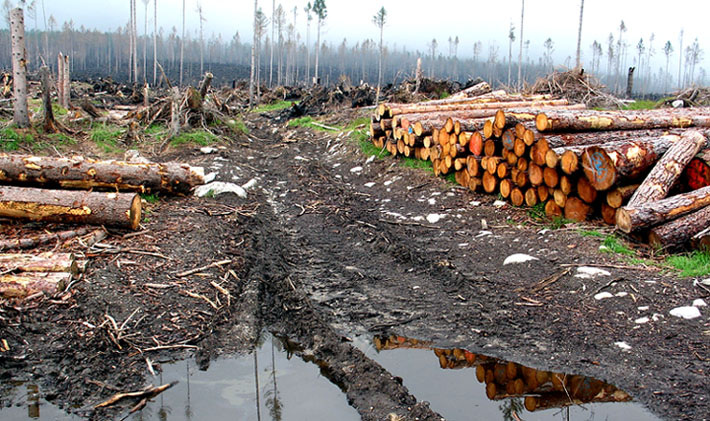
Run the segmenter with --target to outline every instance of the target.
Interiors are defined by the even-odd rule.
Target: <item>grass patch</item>
[[[58,144],[64,146],[72,146],[78,143],[75,139],[63,133],[56,133],[47,135],[49,139]]]
[[[291,107],[294,102],[290,101],[281,100],[270,104],[264,104],[255,108],[250,112],[257,113],[276,111],[286,109]]]
[[[407,168],[418,169],[426,170],[430,172],[433,172],[432,162],[428,161],[420,160],[408,157],[403,156],[401,159],[400,166]],[[455,177],[455,173],[449,173],[445,178],[449,181],[456,183]],[[453,178],[450,177],[453,176]]]
[[[665,259],[665,263],[669,266],[679,271],[681,277],[696,277],[707,276],[710,272],[710,254],[706,251],[695,251],[688,254],[671,256],[670,256]]]
[[[608,236],[607,235],[597,230],[587,230],[581,229],[580,228],[579,233],[582,237],[585,237],[605,238]]]
[[[249,133],[249,129],[246,126],[242,119],[238,119],[231,119],[226,122],[226,124],[231,130],[237,134],[245,134],[245,135]]]
[[[364,137],[356,136],[354,132],[352,136],[354,140],[358,141],[361,150],[364,155],[368,156],[374,156],[378,159],[383,159],[386,157],[391,155],[386,149],[382,149],[378,148],[370,141],[368,136],[366,135]]]
[[[619,254],[626,256],[635,256],[636,252],[625,245],[616,237],[612,235],[607,235],[602,242],[602,246],[606,247],[601,249],[603,252]]]
[[[363,125],[366,130],[371,126],[369,126],[370,122],[370,117],[363,116],[352,121],[347,125],[345,126],[344,130],[358,130],[359,127]]]
[[[659,105],[657,101],[643,100],[638,100],[624,106],[623,109],[628,110],[642,110],[655,109]]]
[[[185,132],[181,133],[170,141],[170,144],[175,147],[180,146],[186,144],[191,144],[199,146],[207,146],[215,143],[219,140],[217,136],[207,131],[203,130],[193,130],[195,131]]]
[[[25,144],[31,146],[35,141],[34,137],[30,134],[24,134],[12,128],[8,127],[9,128],[0,129],[0,151],[14,151],[18,150],[21,144]]]
[[[123,151],[117,145],[118,140],[123,133],[123,129],[120,128],[102,125],[98,125],[91,128],[90,139],[101,149],[107,153],[119,153]]]
[[[452,95],[448,92],[446,91],[444,91],[439,93],[439,99],[445,99],[447,98]]]
[[[542,220],[546,219],[545,204],[541,202],[537,203],[534,207],[528,208],[527,212],[529,217],[535,220]]]
[[[549,223],[547,224],[547,228],[551,230],[557,230],[567,225],[576,222],[572,220],[565,218],[561,216],[556,216],[552,218],[551,218]]]
[[[141,193],[140,195],[142,199],[144,199],[147,203],[151,204],[155,204],[159,202],[158,194],[156,193],[149,193],[151,194],[145,193]]]

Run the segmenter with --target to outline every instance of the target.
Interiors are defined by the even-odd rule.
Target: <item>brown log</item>
[[[517,137],[514,141],[513,153],[518,157],[523,157],[528,149],[527,145],[525,143],[522,139],[518,138]]]
[[[710,148],[707,148],[699,152],[696,157],[692,159],[685,169],[681,181],[681,185],[689,190],[695,190],[710,185]]]
[[[534,122],[537,116],[541,111],[538,107],[532,106],[528,106],[517,108],[506,106],[502,115],[496,117],[494,121],[494,126],[501,128],[508,126],[511,127],[519,123]],[[575,110],[579,111],[587,109],[584,104],[560,104],[556,105],[545,106],[546,109],[553,110]]]
[[[530,183],[529,177],[527,172],[525,171],[521,171],[519,170],[517,174],[515,176],[513,180],[518,187],[522,188],[527,187]]]
[[[375,118],[390,118],[394,115],[401,114],[400,110],[421,109],[421,107],[429,107],[437,105],[468,104],[482,104],[503,102],[504,103],[524,101],[548,101],[553,99],[550,95],[537,95],[525,96],[514,94],[509,94],[502,90],[498,90],[479,96],[468,98],[451,97],[438,100],[433,100],[412,104],[387,103],[383,103],[379,105],[376,111]]]
[[[525,158],[520,156],[517,160],[516,164],[516,168],[521,171],[527,171],[529,166],[529,161]]]
[[[606,203],[601,203],[601,212],[602,218],[605,223],[609,225],[615,225],[617,208],[611,206]]]
[[[591,211],[591,207],[579,198],[571,196],[573,197],[567,197],[564,209],[565,218],[580,222],[585,221]]]
[[[0,240],[0,250],[25,249],[35,247],[42,244],[70,239],[87,234],[91,230],[88,228],[78,228],[80,229],[61,231],[56,233],[42,234],[34,236],[15,239],[8,239]]]
[[[62,272],[42,273],[38,272],[28,272],[19,274],[10,274],[0,275],[0,296],[7,298],[21,298],[29,296],[39,292],[54,294],[63,290],[71,282],[72,276],[70,273]]]
[[[608,191],[606,197],[606,203],[611,207],[616,209],[624,205],[627,200],[633,195],[634,191],[638,188],[639,184],[631,184],[633,185],[622,186]]]
[[[636,111],[631,110],[623,111],[566,110],[546,110],[538,114],[535,119],[537,129],[542,132],[549,131],[574,131],[652,129],[659,128],[710,127],[710,111],[706,107],[692,109],[674,110],[664,109],[658,110]]]
[[[484,155],[491,157],[492,156],[500,156],[501,152],[501,142],[490,139],[485,141],[484,146]]]
[[[550,190],[547,186],[543,185],[537,187],[537,193],[539,201],[540,202],[546,202],[548,199],[550,194]]]
[[[553,192],[553,199],[556,205],[561,208],[564,208],[566,204],[567,196],[561,189],[555,189]]]
[[[450,96],[448,99],[461,99],[466,98],[479,97],[482,95],[490,93],[492,90],[490,86],[487,82],[481,82],[468,88],[462,90]]]
[[[466,170],[459,170],[461,171],[456,171],[455,176],[455,181],[460,185],[466,187],[468,187],[470,182],[470,176]]]
[[[474,192],[478,192],[481,190],[482,186],[482,181],[480,177],[471,177],[469,183],[469,189]]]
[[[504,130],[501,140],[503,146],[506,150],[513,151],[516,138],[516,137],[515,133],[513,129],[506,129],[508,130]]]
[[[43,128],[46,133],[56,133],[58,130],[56,121],[54,117],[51,100],[51,94],[50,71],[47,66],[42,66],[40,69],[40,75],[42,87],[42,97],[44,113]]]
[[[618,228],[626,233],[656,225],[663,222],[671,220],[702,208],[710,204],[710,186],[687,193],[684,193],[653,202],[645,203],[635,207],[625,206],[618,209],[616,223]]]
[[[528,166],[528,173],[530,184],[533,186],[538,186],[543,183],[544,179],[543,169],[534,163],[530,163]]]
[[[477,156],[481,156],[483,151],[483,139],[479,131],[474,131],[469,139],[469,150],[473,155]]]
[[[545,155],[545,164],[548,168],[552,168],[553,169],[557,167],[559,162],[560,162],[560,156],[556,153],[554,149],[548,149],[548,150]]]
[[[486,171],[494,175],[496,174],[498,167],[502,160],[503,159],[497,156],[489,156],[487,160],[486,161]]]
[[[511,191],[510,196],[511,203],[515,206],[522,206],[525,200],[525,196],[521,189],[522,188],[516,187]]]
[[[498,180],[494,175],[487,171],[482,175],[482,181],[483,187],[485,192],[490,194],[495,192],[498,186]]]
[[[694,130],[689,130],[684,133],[679,140],[672,145],[663,155],[658,161],[651,171],[631,197],[627,205],[632,207],[664,198],[672,186],[681,175],[685,167],[689,162],[707,143],[707,139],[701,132]]]
[[[659,226],[652,228],[649,234],[649,244],[655,248],[660,248],[667,249],[681,246],[688,242],[692,237],[710,226],[710,205],[706,207]]]
[[[76,275],[79,271],[74,255],[70,253],[63,253],[46,252],[37,254],[16,253],[8,254],[0,254],[0,273],[19,272],[67,272]]]
[[[585,177],[580,177],[577,182],[577,193],[579,197],[587,203],[592,204],[596,199],[598,194],[597,190],[593,187]]]
[[[539,200],[537,192],[537,190],[535,187],[531,187],[526,190],[525,195],[525,202],[529,207],[533,207],[537,204]]]
[[[545,185],[551,188],[556,188],[559,183],[559,175],[557,170],[546,166],[543,170],[543,180]]]
[[[501,195],[504,199],[507,199],[510,195],[513,188],[513,182],[509,179],[502,179],[500,182],[499,191]]]
[[[64,191],[6,186],[0,186],[0,216],[38,221],[83,224],[104,225],[129,228],[134,230],[138,228],[141,217],[141,203],[140,196],[134,193],[107,193],[76,191]]]
[[[476,177],[480,175],[480,171],[481,167],[480,165],[481,159],[474,156],[469,155],[466,159],[466,166],[470,176],[472,177]]]
[[[560,179],[559,185],[560,189],[565,195],[569,195],[575,191],[576,184],[576,177],[566,176],[568,175],[563,175]]]
[[[608,144],[587,147],[582,155],[582,166],[585,174],[592,185],[599,191],[607,190],[621,179],[632,179],[637,177],[653,165],[680,137],[676,135],[668,135],[659,137],[641,138],[634,141],[620,142],[613,142]]]
[[[558,217],[562,216],[563,212],[561,207],[558,206],[554,200],[550,200],[546,202],[545,206],[545,210],[546,216],[550,217],[551,218]]]
[[[566,174],[570,175],[575,173],[579,168],[579,155],[572,150],[565,150],[560,156],[560,167],[562,171]],[[554,153],[559,153],[556,149]]]
[[[31,186],[85,189],[97,189],[122,190],[144,192],[162,192],[188,194],[193,187],[204,183],[204,170],[200,167],[192,167],[186,164],[174,163],[130,163],[122,161],[99,161],[81,157],[63,158],[0,154],[0,183]]]
[[[499,179],[509,178],[510,174],[511,168],[509,164],[506,162],[502,162],[500,163],[499,163],[496,170],[496,174]]]

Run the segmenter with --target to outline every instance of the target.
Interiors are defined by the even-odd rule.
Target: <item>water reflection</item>
[[[386,352],[373,357],[392,373],[403,377],[405,383],[419,400],[429,400],[433,408],[449,419],[461,419],[460,414],[465,413],[465,409],[452,407],[459,406],[486,407],[482,402],[451,404],[462,399],[471,401],[471,397],[463,398],[471,388],[464,383],[466,379],[475,377],[482,387],[488,400],[498,402],[498,409],[505,420],[515,420],[521,414],[528,410],[526,418],[543,419],[530,414],[557,407],[557,415],[569,413],[569,408],[587,410],[576,405],[607,402],[631,402],[631,396],[611,384],[586,376],[540,370],[474,353],[461,348],[447,349],[434,347],[432,342],[392,335],[375,337],[372,342],[377,351],[399,350],[399,356],[383,357]],[[475,370],[475,376],[464,373],[460,376],[448,377],[440,383],[448,383],[439,387],[427,385],[442,380],[442,375],[436,380],[431,374],[431,370],[421,367],[422,363],[405,364],[402,359],[418,360],[417,354],[431,350],[441,370],[458,370],[466,368]],[[623,411],[628,410],[629,404],[642,420],[656,418],[638,404],[629,403],[615,405]],[[598,411],[599,405],[585,415],[595,412],[614,412],[608,409]],[[432,355],[427,359],[433,363]]]
[[[73,415],[67,414],[62,410],[46,401],[39,386],[33,383],[16,382],[11,384],[13,388],[4,392],[7,394],[0,395],[0,419],[5,420],[72,420],[80,418]]]

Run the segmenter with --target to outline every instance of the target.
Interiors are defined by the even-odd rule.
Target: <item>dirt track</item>
[[[125,390],[142,383],[146,357],[135,351],[156,344],[182,344],[188,348],[145,353],[153,358],[195,354],[201,367],[221,353],[249,351],[262,327],[299,343],[302,355],[318,362],[330,379],[347,391],[348,400],[365,419],[383,420],[391,411],[411,419],[440,419],[394,378],[348,343],[348,336],[390,333],[433,341],[437,346],[464,348],[547,370],[572,371],[613,383],[666,419],[705,419],[710,412],[707,392],[710,388],[710,323],[705,309],[700,319],[684,320],[669,316],[668,311],[702,296],[703,290],[654,270],[623,268],[624,262],[598,251],[599,239],[579,236],[577,228],[552,230],[521,221],[529,219],[524,211],[491,206],[495,198],[476,195],[434,178],[430,173],[401,167],[390,159],[369,161],[346,135],[272,128],[271,116],[252,116],[250,142],[241,141],[216,155],[195,155],[178,157],[216,170],[220,181],[257,179],[246,200],[227,195],[209,199],[168,199],[155,206],[146,225],[150,233],[128,239],[112,238],[113,243],[129,250],[151,250],[164,256],[97,253],[85,278],[65,300],[43,301],[21,311],[8,306],[0,312],[0,332],[13,343],[12,355],[0,355],[0,378],[20,380],[34,377],[50,392],[47,400],[82,406],[78,413],[98,419],[106,415],[88,408],[117,389]],[[220,276],[230,267],[236,274],[222,279],[234,298],[217,309],[185,292],[213,297],[215,291],[205,282],[175,277],[175,273],[227,258],[233,262],[227,267],[207,271]],[[139,333],[114,346],[102,324],[107,312],[118,321],[125,320],[138,307],[126,333]],[[610,275],[580,279],[575,265],[604,265]],[[539,260],[502,266],[505,257],[522,252]],[[628,294],[597,301],[593,295],[603,291]],[[637,318],[657,314],[663,318],[637,325]],[[542,288],[540,282],[562,272],[558,280]],[[624,351],[614,343],[623,341],[632,347]],[[173,285],[157,290],[145,284]]]

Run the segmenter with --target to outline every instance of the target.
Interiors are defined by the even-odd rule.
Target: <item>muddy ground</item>
[[[219,355],[249,352],[263,328],[298,343],[300,355],[319,364],[322,373],[346,391],[349,403],[367,420],[382,420],[393,412],[407,419],[438,419],[442,418],[350,343],[352,335],[396,334],[430,341],[442,348],[458,347],[542,369],[580,373],[615,384],[664,419],[707,419],[710,409],[710,323],[707,309],[701,318],[686,321],[669,315],[669,310],[708,295],[689,279],[681,279],[652,267],[633,266],[616,255],[599,252],[599,238],[580,236],[579,225],[550,229],[523,210],[493,206],[494,198],[461,189],[422,170],[406,168],[391,159],[368,159],[347,134],[288,128],[275,114],[252,115],[246,122],[251,131],[247,139],[236,139],[216,154],[205,155],[191,149],[162,156],[159,160],[180,159],[218,173],[217,180],[255,183],[245,200],[229,193],[211,198],[164,198],[149,207],[140,235],[115,231],[97,247],[87,248],[76,242],[62,247],[87,256],[88,266],[83,278],[64,294],[0,305],[0,339],[7,339],[11,350],[0,354],[1,393],[23,380],[38,383],[49,401],[89,419],[100,419],[127,414],[130,404],[95,410],[92,406],[116,392],[142,388],[150,361],[157,371],[161,361],[193,357],[203,369]],[[48,227],[3,221],[2,235],[19,235]],[[577,267],[584,265],[600,267],[610,274],[580,279]],[[502,266],[505,257],[522,252],[538,260]],[[180,277],[182,271],[215,263],[222,264]],[[593,295],[605,291],[621,295],[597,301]],[[644,315],[652,319],[647,324],[634,323]],[[616,342],[625,342],[631,349],[621,349]],[[230,292],[229,298],[210,282]]]

